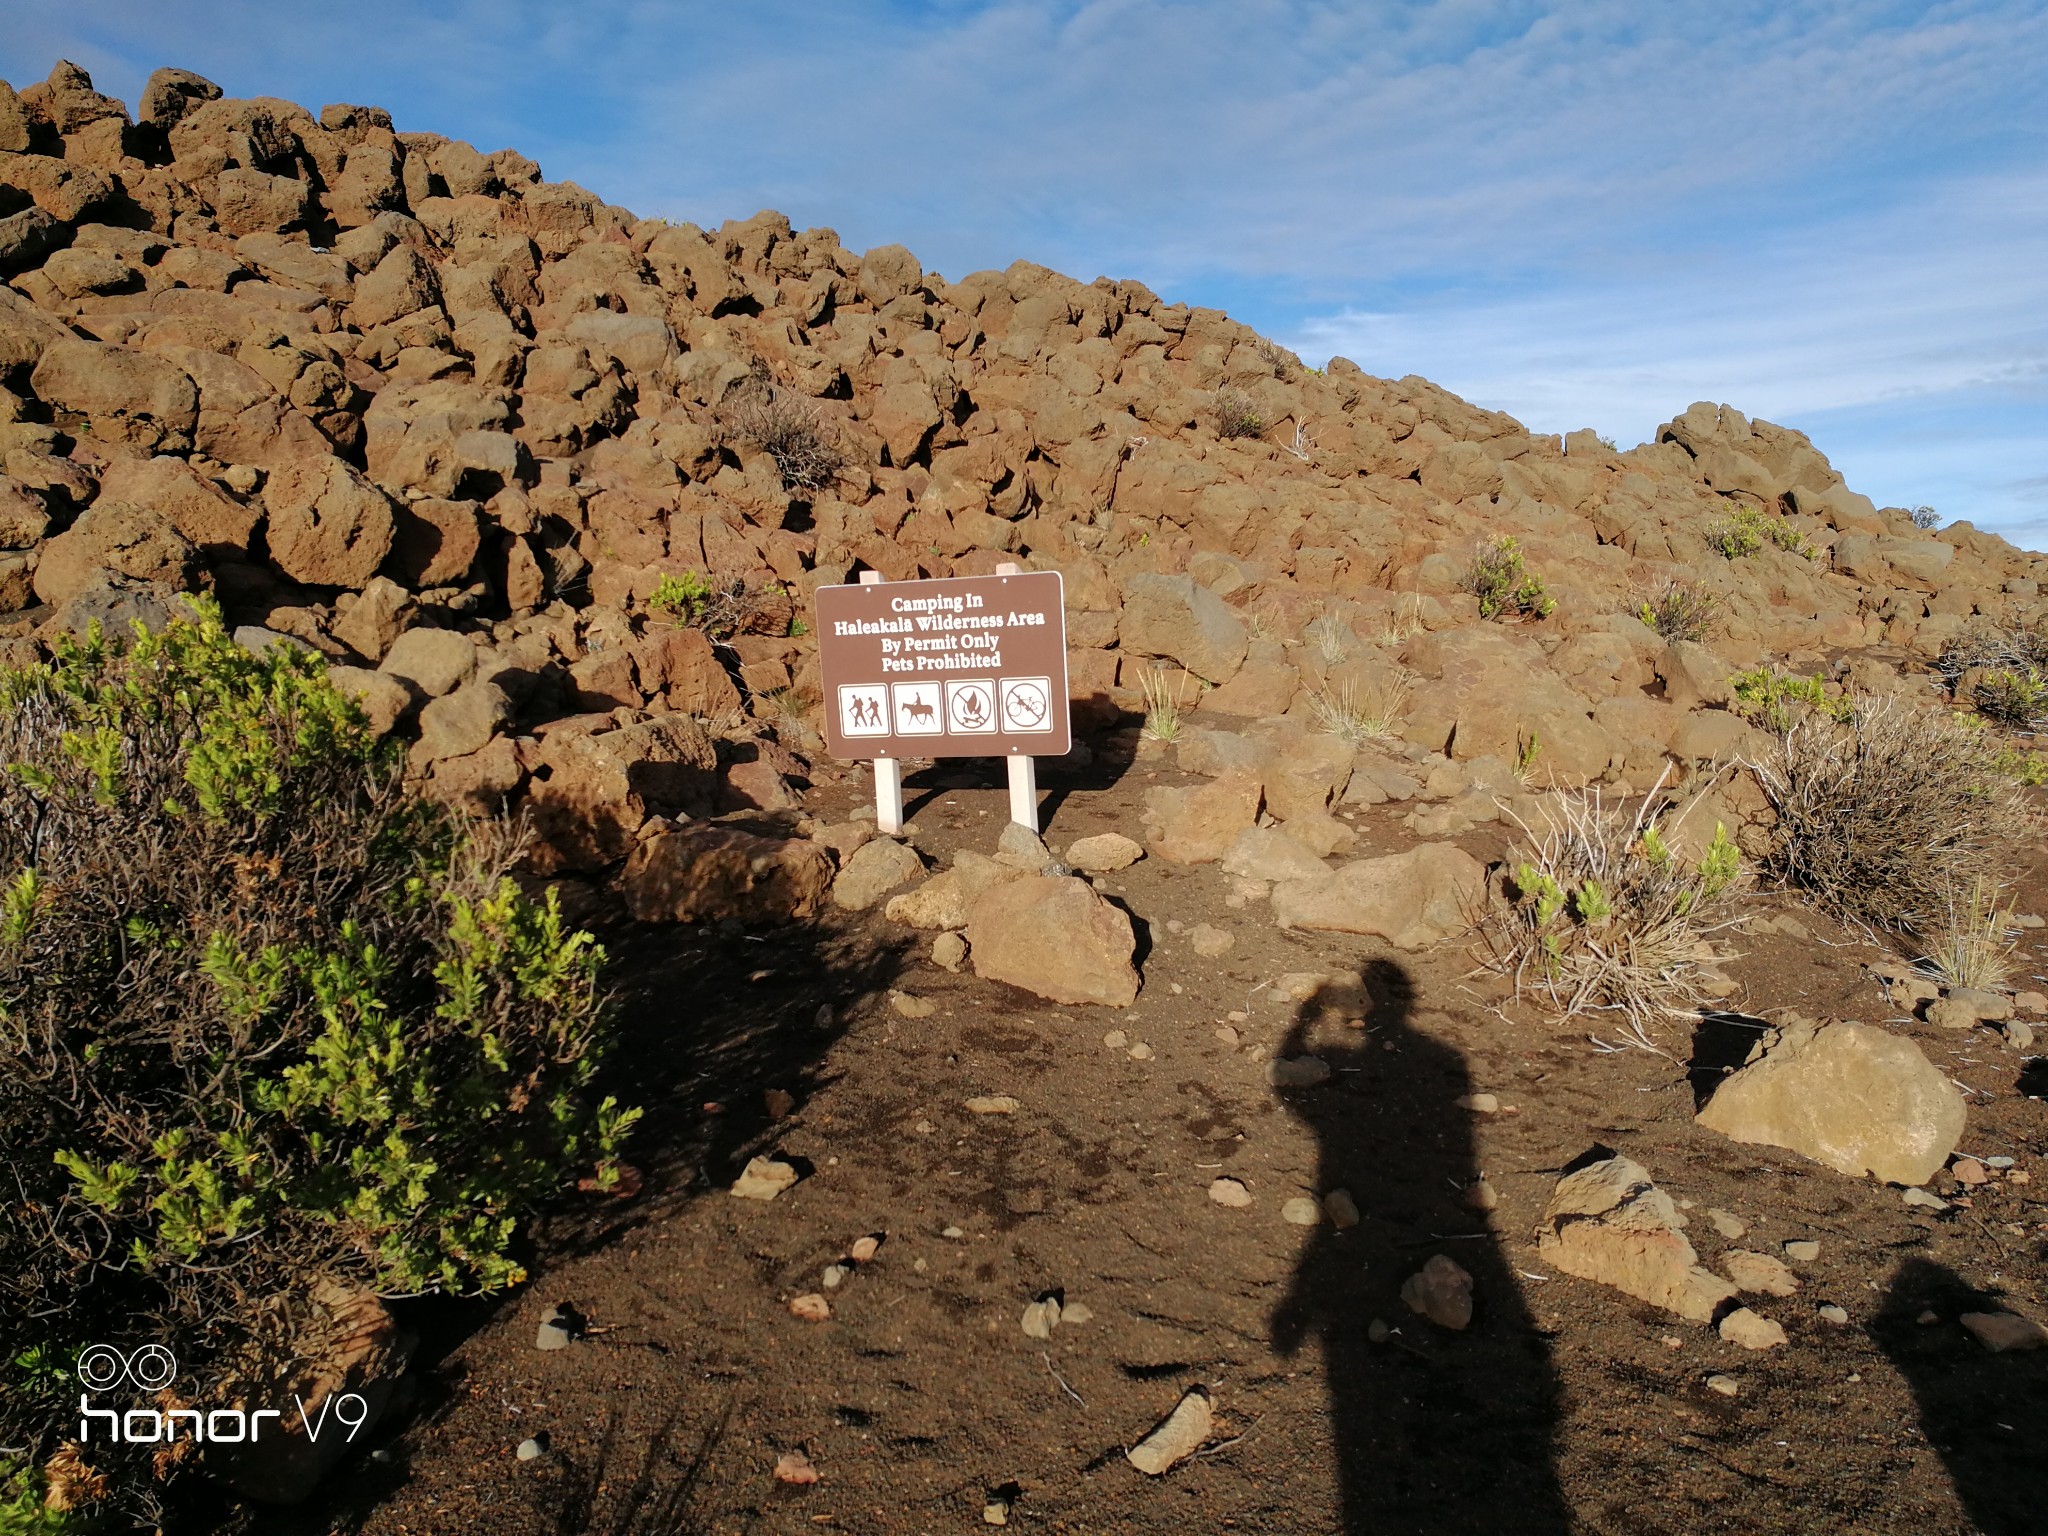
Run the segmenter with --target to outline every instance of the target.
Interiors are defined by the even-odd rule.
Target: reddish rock
[[[814,916],[832,884],[833,864],[825,849],[809,841],[761,836],[733,828],[697,823],[662,832],[634,847],[617,887],[636,920],[686,922],[732,918],[751,923]]]
[[[1078,878],[1030,875],[991,886],[974,901],[966,930],[976,974],[1011,984],[1057,1003],[1126,1006],[1138,996],[1139,978],[1132,962],[1136,942],[1129,917]]]

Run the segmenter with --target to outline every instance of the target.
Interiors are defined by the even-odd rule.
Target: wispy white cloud
[[[1546,427],[1588,423],[1633,437],[1696,397],[1725,397],[1757,413],[1823,425],[1894,482],[1931,478],[1954,434],[1912,431],[1979,399],[2000,424],[1996,463],[1959,492],[1974,510],[2016,520],[2048,456],[2041,400],[2047,188],[2048,7],[2035,0],[1746,0],[1690,8],[1617,0],[1442,0],[1370,7],[1351,0],[921,0],[835,5],[773,0],[738,6],[644,0],[463,0],[430,8],[399,0],[289,5],[241,0],[139,7],[125,0],[17,0],[0,43],[0,75],[35,75],[65,51],[129,95],[160,61],[202,69],[238,92],[381,102],[409,125],[528,151],[548,168],[643,212],[714,222],[772,205],[801,223],[832,223],[855,248],[898,240],[950,275],[1026,257],[1076,274],[1130,276],[1384,371],[1419,371]]]

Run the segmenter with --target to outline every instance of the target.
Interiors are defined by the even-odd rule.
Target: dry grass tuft
[[[1139,675],[1139,689],[1145,703],[1144,737],[1170,744],[1179,738],[1187,705],[1187,688],[1191,680],[1191,674],[1182,671],[1177,682],[1170,679],[1164,668],[1154,667]]]
[[[2003,899],[2002,887],[1987,877],[1975,879],[1966,893],[1948,892],[1946,915],[1922,964],[1926,970],[1946,986],[1994,990],[2004,987],[2012,979],[2016,929],[2013,904]]]
[[[1953,892],[1970,890],[2036,830],[2012,780],[1999,772],[1987,734],[1939,710],[1920,709],[1899,700],[1857,695],[1841,720],[1817,710],[1787,727],[1765,761],[1746,763],[1777,814],[1777,828],[1764,865],[1775,877],[1809,892],[1820,905],[1846,918],[1899,932],[1938,933],[1950,914]]]
[[[1309,708],[1318,728],[1355,748],[1377,740],[1391,739],[1410,696],[1410,681],[1406,673],[1394,670],[1361,687],[1354,681],[1346,681],[1341,687],[1312,690],[1308,695]]]
[[[764,383],[748,390],[725,412],[724,425],[735,438],[755,444],[774,458],[784,489],[803,492],[822,491],[835,482],[846,461],[835,433],[815,402]]]
[[[1742,877],[1740,855],[1721,827],[1700,861],[1690,862],[1669,846],[1664,834],[1667,801],[1660,784],[1633,810],[1606,803],[1597,790],[1550,797],[1541,829],[1523,825],[1528,844],[1513,870],[1510,892],[1482,926],[1495,969],[1514,978],[1518,994],[1527,986],[1543,993],[1562,1018],[1605,1009],[1622,1014],[1628,1034],[1639,1044],[1651,1045],[1648,1030],[1655,1019],[1695,1006],[1706,996],[1702,942],[1734,920],[1717,916]]]

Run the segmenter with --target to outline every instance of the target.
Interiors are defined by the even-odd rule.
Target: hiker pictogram
[[[867,737],[887,735],[891,729],[886,707],[886,691],[882,685],[847,685],[839,688],[839,707],[841,730],[848,737]]]

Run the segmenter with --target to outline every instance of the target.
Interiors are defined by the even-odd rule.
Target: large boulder
[[[1699,1265],[1694,1249],[1680,1229],[1687,1223],[1669,1196],[1655,1186],[1646,1169],[1626,1157],[1613,1156],[1568,1173],[1555,1188],[1539,1229],[1540,1257],[1561,1271],[1613,1287],[1694,1322],[1709,1322],[1720,1305],[1737,1294],[1733,1285]]]
[[[716,747],[705,728],[685,715],[671,712],[625,727],[593,733],[568,727],[552,729],[543,740],[527,801],[537,837],[528,860],[541,873],[600,870],[626,855],[647,815],[657,810],[699,815],[713,807],[718,787]]]
[[[291,463],[273,473],[263,491],[269,515],[268,534],[271,559],[288,577],[310,585],[360,590],[374,577],[392,546],[395,524],[392,499],[353,468],[335,457],[317,457]]]
[[[863,911],[872,907],[891,891],[921,877],[925,866],[917,851],[907,844],[885,837],[877,837],[854,851],[834,881],[831,894],[834,905],[846,910]]]
[[[1140,979],[1132,963],[1136,940],[1128,915],[1096,894],[1086,882],[1070,876],[1028,875],[992,886],[975,903],[968,922],[968,939],[976,973],[1063,1004],[1093,1003],[1121,1007],[1136,1000]]]
[[[46,543],[34,575],[34,591],[43,602],[60,607],[104,573],[179,591],[193,585],[201,570],[194,546],[180,534],[162,510],[101,499],[62,534]]]
[[[1275,918],[1281,927],[1377,935],[1405,949],[1421,949],[1471,928],[1482,910],[1486,889],[1485,870],[1478,860],[1451,843],[1430,843],[1401,854],[1356,860],[1322,876],[1285,881],[1275,886],[1272,897]]]
[[[198,388],[189,374],[170,359],[123,347],[81,340],[62,340],[45,346],[30,378],[35,394],[49,405],[84,418],[95,437],[152,452],[190,452],[198,419]]]
[[[1023,871],[971,850],[959,851],[952,866],[915,889],[890,898],[883,912],[888,920],[925,931],[965,929],[982,894],[995,885],[1020,878]]]
[[[773,921],[814,916],[833,881],[833,863],[825,849],[814,842],[758,835],[731,827],[692,822],[655,835],[635,847],[618,881],[618,890],[635,920],[683,922],[732,918],[744,921]]]
[[[262,517],[261,508],[234,499],[180,458],[159,456],[145,459],[117,460],[108,464],[100,476],[100,496],[103,501],[151,507],[165,513],[181,535],[210,556],[243,557]]]
[[[1229,682],[1236,674],[1246,655],[1250,641],[1244,621],[1210,589],[1185,575],[1142,574],[1131,578],[1125,586],[1123,610],[1118,630],[1120,649],[1131,655],[1171,658],[1196,676],[1216,685]]]
[[[1919,1186],[1941,1169],[1959,1142],[1965,1125],[1965,1104],[1959,1089],[1908,1038],[1855,1022],[1821,1024],[1801,1020],[1762,1036],[1745,1065],[1722,1082],[1696,1117],[1699,1124],[1739,1142],[1785,1147],[1854,1177],[1867,1173],[1887,1182]]]
[[[1239,835],[1256,824],[1262,799],[1261,784],[1255,775],[1230,772],[1210,783],[1181,787],[1158,786],[1147,791],[1141,817],[1151,852],[1171,862],[1189,864],[1221,860],[1232,850]]]

